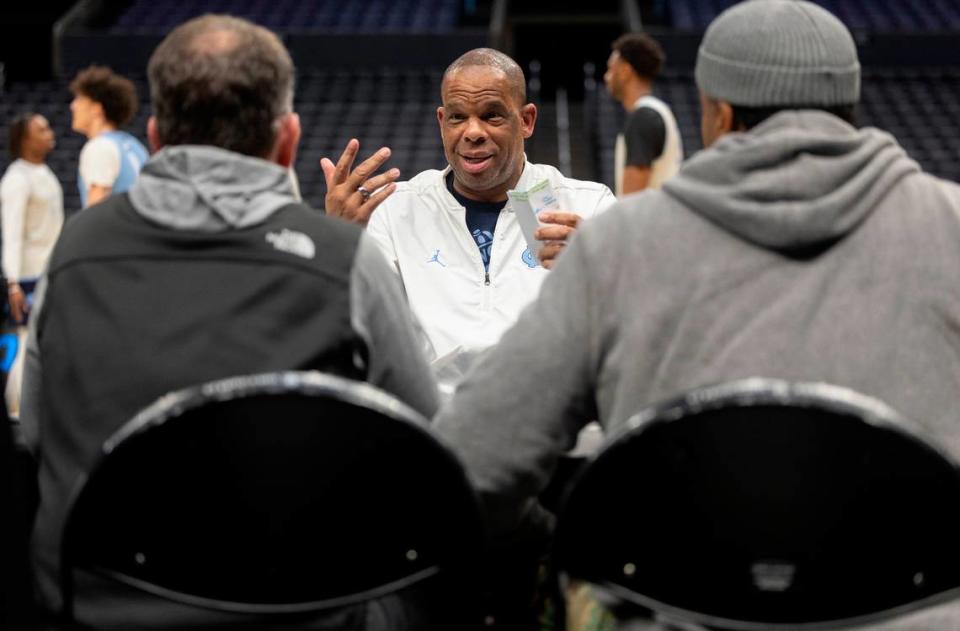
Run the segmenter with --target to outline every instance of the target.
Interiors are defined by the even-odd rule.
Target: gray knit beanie
[[[853,104],[860,100],[860,67],[855,43],[848,29],[828,11],[806,0],[746,0],[724,11],[709,25],[699,49],[695,72],[696,84],[707,95],[737,105],[752,107],[781,106],[829,106]]]

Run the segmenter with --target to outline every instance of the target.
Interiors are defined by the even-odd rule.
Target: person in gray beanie
[[[696,82],[701,94],[703,143],[707,147],[728,131],[746,131],[778,111],[808,109],[824,110],[853,124],[855,106],[860,96],[860,66],[854,41],[846,27],[826,10],[809,2],[789,0],[757,1],[735,5],[709,26],[699,50],[695,72]]]
[[[492,533],[506,542],[538,511],[534,499],[547,484],[561,454],[571,447],[580,427],[596,417],[609,435],[623,428],[626,420],[642,408],[702,385],[755,376],[837,384],[877,397],[920,425],[960,459],[960,425],[954,412],[960,389],[960,187],[924,173],[888,133],[851,124],[861,88],[856,45],[845,26],[826,10],[803,0],[747,0],[720,14],[705,33],[696,63],[696,79],[701,93],[703,150],[691,158],[662,189],[632,196],[586,224],[567,246],[537,299],[476,367],[435,421],[438,431],[457,450],[481,496]]]

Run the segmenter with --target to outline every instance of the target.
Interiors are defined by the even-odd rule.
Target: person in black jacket
[[[395,275],[362,229],[314,210],[297,201],[288,174],[300,136],[299,117],[292,111],[294,68],[287,50],[273,33],[238,18],[208,15],[185,23],[169,34],[152,55],[148,69],[154,115],[147,125],[153,153],[130,192],[115,196],[77,216],[63,232],[38,292],[28,343],[22,412],[23,433],[39,457],[41,498],[34,534],[33,560],[43,608],[56,613],[61,603],[56,583],[59,541],[69,493],[88,469],[101,444],[140,409],[167,392],[201,382],[235,375],[284,370],[319,370],[369,382],[391,393],[428,418],[437,409],[436,390]],[[375,189],[386,183],[372,178],[366,185]]]

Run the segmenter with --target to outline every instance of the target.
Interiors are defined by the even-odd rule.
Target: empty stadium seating
[[[441,70],[396,70],[382,68],[368,71],[309,71],[299,76],[295,108],[301,115],[303,133],[296,168],[304,198],[318,208],[322,208],[325,185],[319,163],[322,157],[337,159],[349,139],[355,137],[361,142],[361,158],[386,145],[394,149],[390,164],[400,169],[405,178],[427,168],[444,168],[445,162],[438,135],[435,113],[438,100]],[[68,214],[80,209],[76,180],[76,170],[79,153],[86,139],[70,129],[70,94],[67,81],[10,84],[0,107],[0,115],[5,122],[21,111],[35,110],[49,118],[57,137],[57,147],[47,160],[63,185],[65,209]],[[146,122],[149,116],[148,91],[144,76],[134,77],[141,99],[141,108],[128,130],[145,142]],[[5,154],[0,162],[0,169],[6,169],[9,159]]]
[[[818,4],[835,14],[852,30],[879,33],[941,33],[960,29],[960,5],[950,0],[887,0],[880,2],[869,0],[813,0]],[[736,0],[672,0],[668,5],[670,25],[678,31],[702,31],[721,12],[736,3]]]
[[[411,70],[379,69],[355,71],[309,71],[298,76],[296,107],[302,118],[303,136],[296,166],[304,199],[321,208],[326,187],[318,163],[323,156],[336,160],[349,138],[357,137],[361,144],[361,158],[386,145],[394,149],[390,163],[406,178],[428,168],[444,168],[445,162],[436,127],[435,110],[439,99],[440,69]],[[925,170],[941,177],[960,181],[960,67],[913,69],[866,69],[859,118],[861,124],[880,127],[892,133]],[[66,81],[11,84],[4,97],[0,112],[5,121],[18,112],[33,108],[48,117],[57,135],[57,147],[48,161],[64,187],[67,213],[79,209],[79,197],[76,188],[76,161],[85,138],[70,130],[69,93]],[[623,110],[606,92],[602,83],[591,78],[594,88],[587,90],[586,123],[595,148],[594,166],[597,180],[613,185],[613,141],[623,121]],[[669,71],[657,81],[656,92],[672,106],[680,127],[687,156],[700,149],[698,96],[691,72]],[[143,140],[149,111],[147,88],[143,76],[136,77],[143,107],[128,129]],[[0,168],[6,168],[6,158],[1,160]]]
[[[435,120],[441,71],[448,59],[443,58],[433,68],[351,67],[347,64],[333,70],[300,65],[295,105],[302,118],[303,136],[296,167],[305,200],[322,208],[325,186],[318,162],[324,156],[336,159],[351,136],[361,140],[361,159],[385,144],[394,150],[390,165],[400,168],[402,180],[424,169],[446,166]],[[191,16],[206,11],[231,13],[251,18],[281,33],[426,33],[453,32],[468,10],[458,0],[373,0],[369,3],[328,0],[307,3],[296,0],[206,0],[192,4],[167,0],[134,0],[105,33],[162,33]],[[931,63],[942,61],[944,67],[884,67],[864,61],[863,101],[859,110],[859,123],[889,130],[927,172],[960,181],[960,64],[931,58]],[[68,78],[60,81],[9,84],[0,108],[3,119],[32,108],[48,116],[58,136],[58,145],[49,162],[62,181],[68,214],[79,207],[75,173],[77,157],[85,139],[70,130]],[[948,0],[895,1],[875,4],[866,0],[816,0],[857,30],[868,33],[943,33],[960,31],[960,6]],[[574,160],[589,167],[572,175],[613,184],[613,141],[623,122],[623,113],[591,71],[587,79],[582,123],[588,141],[571,149],[588,154],[587,160]],[[674,61],[656,85],[656,93],[671,105],[678,120],[687,156],[699,149],[699,105],[690,65]],[[668,13],[665,25],[675,32],[700,32],[718,12],[732,4],[734,0],[676,0],[653,3],[651,14]],[[544,113],[530,150],[536,160],[556,163],[549,149],[551,94],[537,100]],[[135,76],[144,106],[128,129],[143,139],[148,112],[146,79]],[[0,168],[6,168],[7,158],[1,158]]]
[[[250,19],[272,29],[285,32],[308,32],[313,31],[409,33],[448,32],[455,28],[459,18],[459,2],[455,0],[371,0],[367,2],[352,2],[348,0],[322,0],[315,2],[302,2],[298,0],[209,0],[187,3],[176,0],[135,0],[110,29],[114,33],[165,33],[181,22],[205,13],[226,13]]]
[[[440,144],[435,112],[439,99],[441,70],[394,70],[383,68],[369,71],[313,71],[300,77],[297,92],[296,108],[301,116],[303,135],[296,168],[304,198],[321,208],[326,188],[318,163],[323,156],[336,161],[349,139],[355,137],[360,141],[362,159],[383,146],[391,147],[393,154],[389,164],[400,169],[404,180],[427,168],[443,168],[446,164]]]

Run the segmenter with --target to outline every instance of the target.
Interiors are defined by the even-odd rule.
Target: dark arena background
[[[514,56],[527,74],[528,93],[540,111],[537,129],[526,150],[532,161],[556,165],[567,175],[613,184],[613,141],[622,121],[622,109],[607,95],[602,82],[610,42],[623,32],[647,30],[663,44],[669,58],[654,91],[674,109],[688,156],[699,148],[699,107],[692,72],[697,47],[707,24],[732,0],[593,0],[589,2],[530,0],[211,0],[207,1],[137,0],[123,2],[87,0],[10,5],[2,9],[3,119],[30,108],[48,116],[59,141],[48,162],[64,185],[66,213],[77,211],[76,160],[85,138],[70,130],[68,83],[77,70],[92,63],[105,64],[137,81],[142,109],[127,129],[144,140],[150,110],[144,70],[151,50],[173,26],[206,11],[244,16],[281,34],[299,70],[295,106],[302,119],[304,133],[296,166],[305,200],[322,208],[325,186],[318,160],[338,157],[349,137],[360,139],[362,156],[385,144],[393,149],[392,165],[401,169],[401,180],[422,170],[445,167],[435,116],[441,71],[460,53],[478,46],[493,46]],[[821,0],[821,4],[842,19],[857,37],[864,73],[859,123],[888,130],[929,173],[960,181],[960,4],[947,0]]]

